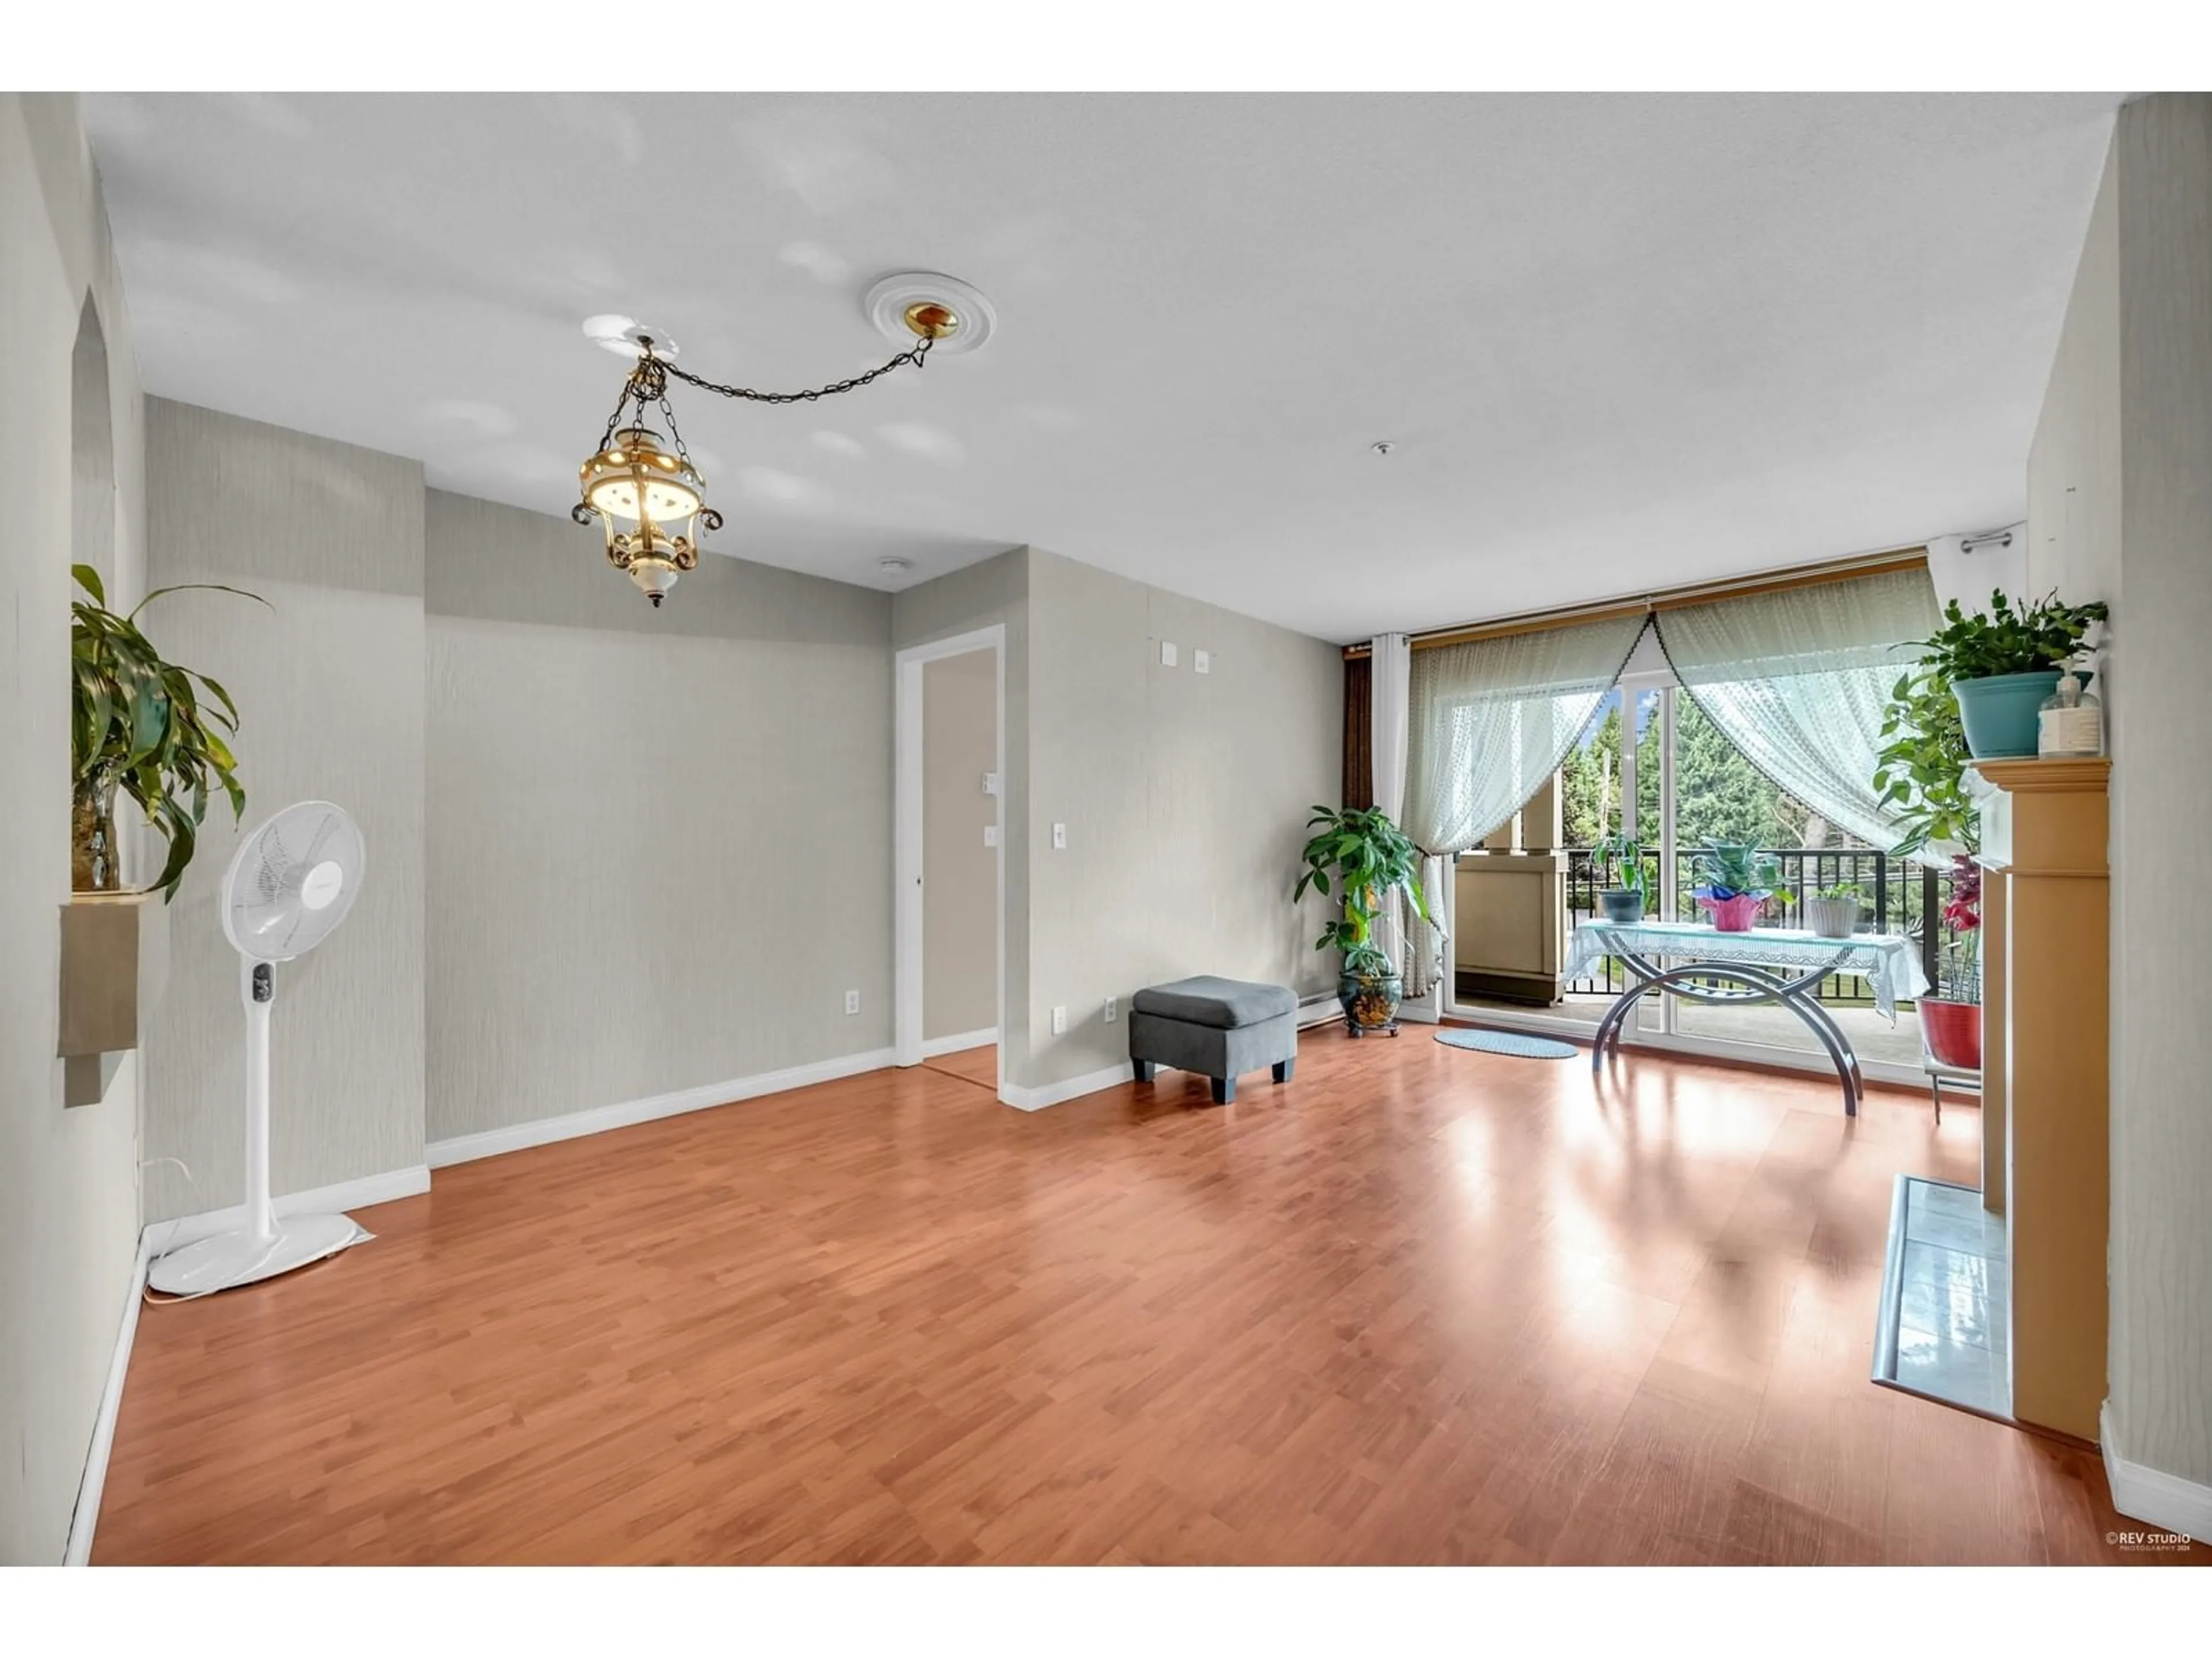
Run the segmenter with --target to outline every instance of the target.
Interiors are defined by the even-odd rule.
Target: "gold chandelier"
[[[706,502],[706,483],[688,453],[666,393],[670,379],[727,398],[769,404],[811,402],[859,388],[903,365],[921,368],[933,346],[959,331],[962,318],[945,303],[926,299],[907,306],[901,319],[915,337],[915,345],[860,375],[827,386],[793,392],[769,392],[712,382],[684,369],[656,352],[653,337],[641,333],[633,336],[638,355],[597,448],[580,466],[581,498],[570,512],[578,525],[601,522],[609,563],[625,572],[657,609],[681,573],[697,567],[702,532],[721,529],[722,515]],[[655,408],[665,427],[666,436],[648,422]]]

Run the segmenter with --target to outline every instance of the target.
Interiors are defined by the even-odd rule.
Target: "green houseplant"
[[[1929,848],[1973,849],[1977,845],[1976,808],[1964,782],[1970,754],[1957,701],[1942,672],[1923,662],[1898,680],[1885,714],[1873,783],[1883,807],[1905,830],[1893,852],[1909,858]]]
[[[1692,896],[1709,912],[1717,932],[1749,932],[1760,906],[1781,880],[1778,860],[1751,845],[1709,838],[1692,862],[1698,881]]]
[[[1966,747],[1974,758],[2033,756],[2037,751],[2037,715],[2044,701],[2051,696],[2065,664],[2080,653],[2090,627],[2106,619],[2109,609],[2101,600],[2081,605],[2061,605],[2054,592],[2015,611],[2002,591],[1993,592],[1989,613],[1968,617],[1954,599],[1945,608],[1945,626],[1923,642],[1918,672],[1936,677],[1957,700]],[[2084,684],[2090,676],[2076,671]]]
[[[1598,898],[1607,921],[1628,926],[1643,921],[1650,901],[1650,877],[1646,868],[1644,852],[1638,839],[1621,835],[1607,835],[1593,847],[1590,853],[1594,871],[1602,871],[1609,862],[1619,866],[1619,884],[1600,890]]]
[[[219,584],[194,583],[155,589],[125,616],[107,610],[101,580],[92,566],[73,565],[76,584],[90,597],[72,601],[73,887],[79,891],[113,891],[121,885],[112,805],[118,788],[138,805],[167,842],[166,861],[153,885],[171,900],[194,853],[198,826],[204,823],[211,787],[222,789],[238,817],[246,799],[235,775],[236,760],[219,732],[235,733],[238,711],[226,689],[209,676],[166,661],[137,626],[137,617],[154,599],[184,588],[214,588],[266,604],[258,596]],[[215,701],[204,706],[202,687]]]
[[[1343,955],[1338,993],[1350,1034],[1394,1033],[1403,991],[1401,977],[1385,953],[1373,943],[1373,929],[1389,893],[1406,891],[1415,913],[1425,923],[1431,916],[1418,875],[1420,851],[1379,808],[1332,810],[1316,804],[1306,827],[1314,832],[1301,855],[1304,867],[1293,891],[1294,902],[1310,888],[1340,900],[1343,915],[1316,939],[1316,950],[1338,949]]]

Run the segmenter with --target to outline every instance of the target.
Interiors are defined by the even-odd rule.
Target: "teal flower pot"
[[[2041,704],[2054,694],[2061,673],[2057,669],[1954,681],[1953,686],[1960,708],[1964,733],[1970,753],[1977,759],[2033,757],[2038,752],[2038,721]]]

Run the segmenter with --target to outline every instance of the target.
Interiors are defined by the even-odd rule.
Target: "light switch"
[[[1052,827],[1052,843],[1054,850],[1065,850],[1067,845],[1066,827],[1064,823],[1054,823]]]
[[[1162,665],[1171,668],[1176,665],[1178,661],[1177,647],[1174,642],[1163,640],[1160,644],[1160,659]]]
[[[1053,1035],[1064,1035],[1066,1029],[1066,1008],[1063,1006],[1056,1006],[1052,1010],[1051,1023]]]
[[[983,829],[983,844],[988,848],[995,848],[998,845],[998,829],[996,825],[986,825]]]
[[[1194,673],[1202,675],[1210,674],[1210,653],[1202,648],[1194,650],[1193,663]]]

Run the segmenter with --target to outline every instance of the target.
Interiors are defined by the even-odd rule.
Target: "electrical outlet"
[[[983,829],[983,845],[988,848],[995,848],[998,845],[998,829],[996,825],[986,825]]]
[[[1163,640],[1160,644],[1160,660],[1163,666],[1172,668],[1177,665],[1178,658],[1177,647],[1174,642]]]
[[[1103,1018],[1106,1023],[1115,1023],[1118,1018],[1118,998],[1109,997],[1105,1000],[1103,1006]]]
[[[1052,827],[1052,844],[1054,850],[1065,850],[1067,845],[1066,827],[1064,823],[1054,823]]]
[[[1051,1028],[1053,1035],[1064,1035],[1066,1030],[1066,1008],[1063,1006],[1056,1006],[1052,1009],[1051,1020]]]
[[[845,994],[845,1013],[848,1016],[855,1016],[860,1012],[860,993],[856,989],[849,989]]]
[[[1202,648],[1194,650],[1193,655],[1193,665],[1194,673],[1200,675],[1209,674],[1211,660],[1209,652]]]
[[[1000,792],[1000,784],[999,775],[994,772],[986,772],[982,776],[982,793],[987,796],[997,796]]]

